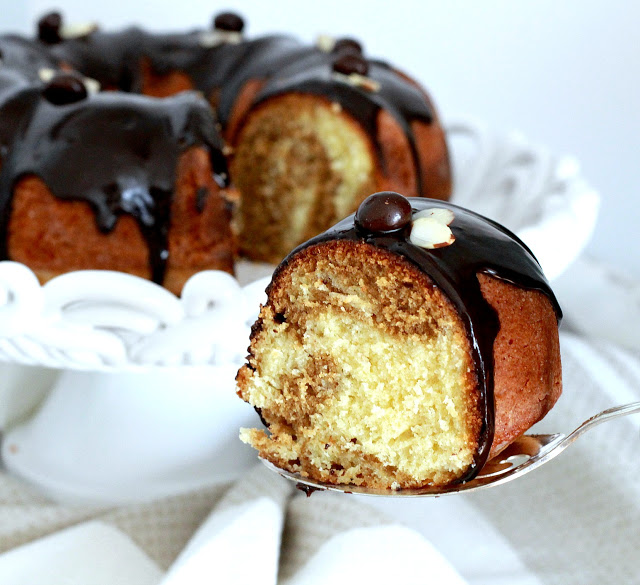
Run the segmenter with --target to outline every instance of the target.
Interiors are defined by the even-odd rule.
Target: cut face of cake
[[[238,394],[257,409],[267,429],[243,429],[241,438],[255,447],[263,458],[280,467],[318,481],[390,489],[445,485],[474,477],[484,463],[546,414],[562,392],[557,328],[560,311],[535,259],[521,241],[499,225],[454,205],[430,200],[410,199],[388,192],[368,197],[355,214],[292,252],[277,269],[268,290],[268,299],[253,329],[248,363],[238,373]]]
[[[304,59],[291,63],[289,54],[279,58],[288,64],[281,72],[264,81],[247,82],[240,94],[226,134],[234,153],[230,160],[231,173],[241,195],[239,219],[241,228],[240,245],[242,253],[250,258],[276,264],[296,246],[323,231],[350,213],[373,191],[392,189],[415,195],[447,200],[451,190],[451,176],[445,135],[436,110],[426,91],[406,76],[384,64],[343,48],[333,52],[306,50]],[[271,41],[270,52],[282,42]],[[242,105],[253,103],[245,112]]]

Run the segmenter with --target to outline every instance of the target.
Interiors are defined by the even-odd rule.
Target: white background
[[[2,28],[32,32],[35,18],[53,8],[62,10],[68,22],[97,21],[107,29],[134,23],[161,30],[208,26],[212,15],[227,8],[244,14],[250,36],[268,32],[288,32],[311,42],[319,33],[360,38],[370,56],[380,56],[404,68],[430,89],[445,119],[460,114],[475,116],[499,130],[519,129],[530,139],[559,154],[573,154],[580,160],[584,176],[601,193],[603,203],[595,234],[587,252],[614,268],[640,278],[640,258],[637,241],[637,226],[640,222],[640,113],[640,4],[626,0],[452,0],[446,2],[335,0],[311,3],[270,0],[245,0],[220,4],[203,0],[110,1],[99,6],[84,0],[33,0],[23,3],[0,0]]]

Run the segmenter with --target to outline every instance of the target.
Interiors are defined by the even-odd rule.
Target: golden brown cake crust
[[[147,245],[134,218],[126,215],[120,217],[112,232],[104,234],[97,228],[94,213],[87,202],[62,200],[53,196],[42,180],[34,176],[27,176],[16,184],[8,233],[8,247],[10,259],[21,262],[32,268],[43,282],[60,274],[74,270],[91,269],[117,270],[150,279],[149,256]],[[164,285],[175,294],[180,294],[185,281],[194,273],[207,268],[233,272],[233,261],[236,243],[229,225],[229,216],[222,193],[213,179],[207,151],[198,147],[187,150],[179,159],[169,238],[169,258]],[[198,211],[198,191],[205,207]]]
[[[166,74],[161,75],[155,72],[148,58],[142,58],[140,66],[142,81],[141,94],[153,97],[166,97],[171,96],[183,91],[187,91],[193,89],[193,84],[189,76],[180,71],[172,71]]]
[[[451,197],[453,186],[453,176],[447,142],[444,128],[433,99],[423,86],[410,76],[396,68],[395,72],[417,89],[422,95],[432,112],[432,121],[428,124],[415,119],[411,123],[411,128],[416,144],[416,148],[420,161],[420,181],[422,188],[418,196],[446,201]],[[400,190],[397,191],[411,197],[411,195]]]
[[[421,179],[422,189],[421,196],[433,199],[448,200],[452,192],[452,171],[444,129],[439,123],[425,124],[415,120],[412,124],[412,128],[418,147],[418,151],[421,161]]]
[[[491,456],[495,455],[545,416],[558,399],[562,391],[562,379],[557,318],[549,299],[541,292],[523,289],[507,282],[485,274],[478,274],[483,295],[496,312],[500,322],[500,329],[494,343],[494,374],[495,430]]]
[[[377,117],[377,142],[380,148],[380,157],[376,160],[378,181],[375,191],[396,191],[411,196],[420,196],[416,165],[412,155],[411,145],[407,136],[393,116],[387,110],[381,110]],[[356,204],[349,212],[354,212],[357,208]]]

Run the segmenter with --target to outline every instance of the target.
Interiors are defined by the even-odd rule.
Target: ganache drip
[[[163,283],[168,255],[168,234],[178,159],[183,152],[196,145],[205,146],[211,154],[212,169],[219,184],[225,185],[228,179],[226,164],[221,154],[222,145],[207,105],[192,91],[162,100],[133,95],[121,96],[106,92],[68,104],[56,105],[41,97],[41,89],[27,89],[17,98],[5,104],[6,108],[21,106],[28,109],[21,118],[30,122],[18,127],[7,147],[0,174],[0,212],[2,219],[2,257],[7,257],[7,224],[13,190],[21,178],[30,175],[37,175],[55,196],[61,199],[85,201],[94,209],[97,227],[106,234],[115,228],[119,215],[128,214],[136,219],[149,250],[149,261],[153,281]],[[87,164],[98,160],[101,164]],[[0,117],[4,110],[0,105]]]

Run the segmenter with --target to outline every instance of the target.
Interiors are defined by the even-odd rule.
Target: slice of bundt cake
[[[276,466],[319,481],[391,489],[443,485],[472,478],[487,461],[546,414],[562,392],[558,336],[559,308],[535,258],[519,239],[502,227],[467,210],[438,201],[405,198],[395,193],[379,193],[366,199],[355,214],[292,252],[277,269],[268,290],[268,300],[253,328],[248,363],[238,372],[238,394],[258,410],[267,429],[244,429],[240,436]]]
[[[227,145],[232,178],[241,195],[239,219],[241,251],[251,259],[277,263],[299,243],[317,234],[356,209],[359,203],[374,190],[395,189],[411,195],[447,199],[451,192],[451,172],[444,132],[431,98],[418,83],[388,64],[365,56],[362,44],[352,39],[324,39],[312,47],[287,36],[275,35],[247,40],[242,37],[243,20],[226,13],[209,33],[144,37],[141,47],[142,93],[160,96],[191,88],[201,91],[217,112]]]

